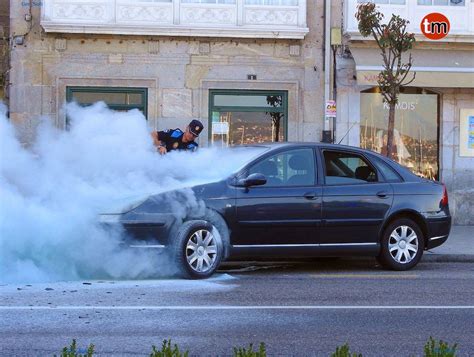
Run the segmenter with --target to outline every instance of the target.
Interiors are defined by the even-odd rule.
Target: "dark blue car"
[[[279,143],[251,146],[247,150],[260,150],[258,155],[237,172],[221,181],[193,187],[188,192],[179,190],[151,196],[142,203],[127,212],[117,215],[101,215],[102,222],[121,224],[128,233],[130,246],[167,249],[183,276],[194,278],[209,277],[225,259],[271,257],[276,258],[330,256],[375,256],[385,268],[404,271],[415,266],[421,259],[423,251],[443,244],[448,238],[451,222],[446,188],[443,184],[418,177],[392,160],[373,152],[354,147],[317,143]],[[199,205],[188,205],[190,191]],[[176,202],[183,202],[180,213],[176,213]]]

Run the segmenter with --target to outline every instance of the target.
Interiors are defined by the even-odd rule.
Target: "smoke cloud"
[[[97,215],[111,210],[115,207],[148,195],[219,180],[231,174],[248,160],[250,154],[238,150],[207,148],[199,150],[195,153],[173,152],[161,157],[154,148],[144,116],[137,109],[126,112],[110,111],[103,102],[99,102],[91,106],[83,108],[73,103],[66,105],[71,127],[67,131],[56,129],[48,118],[42,119],[35,143],[26,150],[15,137],[15,130],[5,115],[7,108],[0,102],[0,282],[35,282],[103,278],[128,279],[154,277],[161,274],[167,274],[169,264],[155,253],[144,250],[136,251],[120,247],[121,232],[104,231],[97,222]],[[185,190],[191,204],[199,204],[190,190]],[[176,202],[175,207],[188,204]]]

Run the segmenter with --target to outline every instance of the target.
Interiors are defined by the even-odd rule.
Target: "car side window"
[[[377,168],[383,175],[385,178],[387,182],[400,182],[402,181],[400,177],[393,168],[392,168],[386,163],[382,160],[376,157],[371,161],[373,161]]]
[[[267,183],[263,186],[272,187],[305,186],[310,186],[315,184],[315,162],[313,149],[308,148],[298,149],[282,152],[269,157],[259,162],[250,168],[248,174],[259,173],[263,174],[267,178]]]
[[[333,151],[325,150],[323,153],[324,157],[325,173],[325,181],[327,185],[344,184],[353,184],[373,182],[378,182],[377,172],[364,157],[358,154],[340,151]]]

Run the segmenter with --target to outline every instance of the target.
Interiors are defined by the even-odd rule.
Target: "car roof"
[[[386,162],[390,162],[390,166],[396,170],[402,176],[405,181],[419,181],[420,177],[417,176],[412,172],[408,169],[394,161],[387,158],[379,153],[366,149],[358,147],[346,145],[328,143],[320,142],[270,142],[266,143],[259,143],[255,144],[238,146],[233,147],[247,147],[252,148],[258,147],[270,149],[266,152],[277,150],[283,148],[287,148],[308,147],[308,146],[325,148],[338,150],[339,149],[343,149],[355,151],[362,153],[366,153],[379,158]],[[393,167],[395,163],[395,167]]]
[[[343,149],[356,150],[362,152],[366,152],[376,154],[375,152],[365,149],[358,147],[346,145],[320,142],[267,142],[263,143],[259,143],[248,145],[236,146],[239,147],[263,147],[267,148],[271,150],[276,150],[282,148],[288,147],[309,146],[330,148],[337,149]]]

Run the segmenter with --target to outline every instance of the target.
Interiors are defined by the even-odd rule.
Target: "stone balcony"
[[[306,0],[43,0],[41,24],[46,32],[107,34],[128,35],[218,37],[255,38],[275,38],[302,39],[309,30],[306,25]]]

